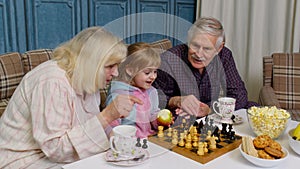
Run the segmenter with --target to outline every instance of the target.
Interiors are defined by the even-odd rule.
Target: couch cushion
[[[33,50],[25,52],[22,56],[23,58],[24,68],[24,72],[26,73],[31,70],[35,67],[43,62],[44,62],[52,58],[52,50],[48,49],[39,49],[37,50]]]
[[[288,54],[280,53],[276,53],[272,55],[273,57],[273,87],[276,95],[279,101],[281,107],[285,109],[300,109],[300,53]]]
[[[270,56],[264,56],[263,59],[263,86],[271,86],[272,82],[273,64],[273,58]]]
[[[17,52],[12,52],[14,53],[9,53],[2,55],[0,55],[0,94],[1,98],[0,99],[3,99],[10,98],[17,87],[21,80],[24,75],[24,71],[23,66],[21,54]]]
[[[291,116],[291,119],[297,121],[299,121],[300,123],[300,109],[291,109],[293,110],[288,110],[286,111],[290,112]]]
[[[9,97],[8,99],[1,99],[0,102],[0,117],[1,117],[7,106],[9,101]]]

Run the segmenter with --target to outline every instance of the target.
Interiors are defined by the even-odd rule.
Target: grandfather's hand
[[[189,114],[193,115],[197,117],[202,117],[208,115],[211,111],[208,105],[199,101],[194,95],[190,95],[186,96],[182,96],[180,97],[178,96],[174,97],[174,99],[172,98],[173,99],[172,102],[175,102],[178,108],[182,109],[183,111]]]
[[[108,105],[107,105],[105,109],[100,113],[102,117],[104,117],[108,123],[119,118],[127,117],[131,111],[135,103],[139,104],[143,104],[143,102],[141,100],[134,96],[130,95],[119,95]]]

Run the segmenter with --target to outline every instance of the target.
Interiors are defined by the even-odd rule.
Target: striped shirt
[[[84,96],[76,94],[65,75],[65,71],[59,68],[55,61],[51,60],[43,63],[25,75],[21,82],[15,91],[0,121],[0,168],[57,168],[66,163],[69,163],[104,151],[109,148],[109,144],[108,139],[102,126],[95,115],[99,113],[99,109],[100,97],[99,93]]]

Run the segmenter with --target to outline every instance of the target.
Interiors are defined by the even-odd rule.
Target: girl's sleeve
[[[33,128],[32,130],[35,141],[40,145],[41,149],[51,161],[58,162],[72,162],[104,151],[108,149],[109,145],[107,137],[103,128],[96,116],[93,115],[89,118],[84,120],[80,119],[74,108],[75,103],[73,100],[74,94],[69,86],[59,80],[54,80],[42,82],[33,89],[31,106],[29,105],[32,112],[32,120]]]
[[[155,88],[151,88],[154,89],[150,91],[149,95],[151,103],[151,117],[150,117],[151,119],[149,120],[154,121],[157,119],[157,115],[160,110],[159,105],[159,99],[157,90]]]

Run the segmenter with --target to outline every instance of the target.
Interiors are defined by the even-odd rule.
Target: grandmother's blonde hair
[[[115,78],[117,80],[129,83],[131,82],[137,73],[144,69],[148,67],[159,67],[161,63],[160,53],[159,55],[158,49],[154,48],[149,44],[144,42],[138,42],[128,46],[128,55],[126,58],[126,60],[119,65],[119,76]],[[130,69],[131,70],[131,74],[129,75],[126,70],[126,69]]]
[[[120,39],[104,29],[100,27],[90,27],[80,32],[74,37],[70,40],[64,43],[55,49],[53,53],[54,54],[53,59],[56,60],[59,66],[66,71],[66,75],[75,91],[80,94],[89,93],[89,94],[94,93],[100,89],[104,89],[106,86],[106,81],[105,66],[114,64],[122,62],[125,58],[127,54],[127,50],[126,46]]]

